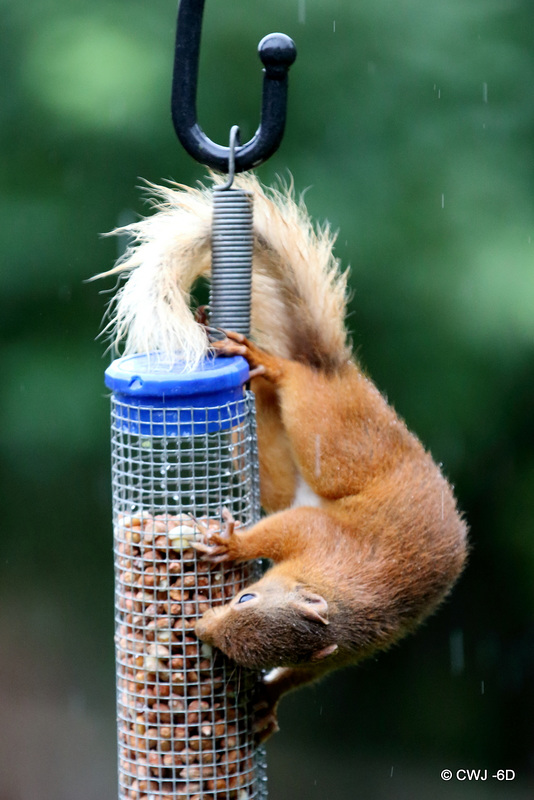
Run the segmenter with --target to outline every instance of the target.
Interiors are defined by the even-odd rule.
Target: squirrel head
[[[282,666],[297,666],[320,660],[334,653],[337,647],[329,617],[330,610],[327,600],[308,585],[276,573],[274,567],[260,580],[240,592],[226,605],[208,610],[196,624],[196,632],[201,640],[218,648],[240,665],[255,669],[266,669]]]

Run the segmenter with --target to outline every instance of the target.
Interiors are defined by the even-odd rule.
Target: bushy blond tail
[[[326,369],[336,368],[350,357],[344,322],[346,306],[346,273],[341,273],[332,252],[335,237],[327,226],[315,229],[302,202],[295,202],[292,186],[266,192],[252,173],[236,177],[235,186],[252,192],[254,200],[254,242],[252,296],[252,336],[258,344],[269,352]],[[148,185],[155,197],[154,214],[135,223],[116,229],[112,234],[128,234],[132,241],[124,255],[106,275],[129,272],[127,279],[112,301],[109,328],[117,341],[125,340],[125,352],[151,352],[179,353],[189,368],[194,367],[209,348],[205,330],[195,322],[189,306],[190,291],[196,279],[203,275],[209,277],[211,265],[211,187],[201,186],[198,190],[172,183],[169,187]]]

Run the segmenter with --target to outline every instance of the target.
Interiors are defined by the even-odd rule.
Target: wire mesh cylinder
[[[210,305],[210,324],[214,327],[233,330],[248,336],[250,329],[253,238],[253,225],[252,198],[249,192],[239,189],[215,189],[213,193],[212,244],[212,259]]]
[[[209,606],[225,603],[253,578],[254,566],[226,564],[214,566],[200,559],[190,546],[200,528],[222,529],[222,508],[229,509],[238,524],[248,526],[259,518],[259,493],[253,397],[242,389],[249,370],[242,358],[206,362],[198,374],[174,374],[169,365],[128,357],[115,362],[106,373],[106,384],[112,388],[112,471],[116,592],[116,640],[119,788],[119,800],[163,800],[213,798],[244,800],[267,797],[264,752],[254,749],[252,708],[257,675],[234,664],[195,637],[195,622]]]

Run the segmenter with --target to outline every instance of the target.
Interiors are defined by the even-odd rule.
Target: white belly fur
[[[321,507],[321,499],[308,485],[300,474],[299,474],[297,478],[295,495],[294,496],[291,506],[293,508],[304,506]]]

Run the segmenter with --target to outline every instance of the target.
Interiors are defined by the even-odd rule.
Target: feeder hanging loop
[[[240,131],[239,126],[235,125],[230,129],[228,167],[227,169],[228,177],[226,182],[216,187],[218,191],[225,191],[231,189],[235,178],[235,158],[236,150],[240,143]]]
[[[175,48],[171,106],[173,123],[177,135],[185,150],[199,162],[225,173],[229,171],[229,148],[217,144],[208,138],[197,122],[196,104],[200,43],[204,0],[181,0],[179,8]],[[287,104],[288,72],[296,57],[296,48],[292,39],[282,33],[272,33],[263,38],[258,45],[258,52],[264,68],[261,117],[260,124],[251,140],[235,149],[235,172],[241,172],[258,166],[269,158],[279,147],[284,133]]]

